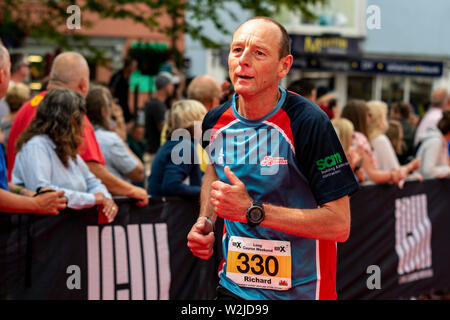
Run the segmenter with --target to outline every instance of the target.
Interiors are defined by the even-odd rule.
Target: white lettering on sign
[[[122,226],[87,226],[88,300],[168,300],[171,278],[169,249],[167,225],[163,223],[127,225],[126,229]]]
[[[432,231],[430,220],[428,216],[427,205],[427,198],[426,193],[412,196],[396,199],[395,204],[395,211],[396,223],[395,227],[396,243],[396,250],[399,260],[397,271],[400,276],[402,276],[399,280],[400,283],[414,281],[432,276],[433,272],[421,272],[432,267],[431,233]],[[420,272],[420,276],[410,276],[414,272]]]

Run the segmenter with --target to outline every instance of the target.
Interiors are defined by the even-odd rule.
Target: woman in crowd
[[[333,126],[335,129],[344,151],[347,159],[353,171],[359,182],[365,182],[364,170],[362,167],[362,161],[363,159],[360,151],[353,145],[353,141],[354,127],[352,123],[348,119],[342,118],[334,119],[331,121]]]
[[[395,120],[399,122],[402,127],[403,135],[402,139],[403,141],[401,152],[399,157],[399,163],[403,164],[407,163],[410,157],[414,158],[414,140],[416,128],[410,120],[412,116],[415,116],[412,106],[408,103],[404,102],[393,102],[390,108],[389,117],[391,120]]]
[[[15,115],[20,108],[25,102],[29,100],[30,96],[30,89],[25,84],[21,83],[17,83],[9,87],[5,97],[5,100],[8,104],[10,110],[9,114],[5,115],[0,121],[0,130],[4,136],[4,142],[5,150],[7,150],[7,144],[9,136],[9,132]]]
[[[408,174],[416,170],[420,167],[420,159],[415,159],[401,167],[395,151],[389,139],[385,134],[389,127],[387,120],[387,115],[388,109],[386,104],[381,101],[371,101],[367,103],[371,116],[368,125],[368,136],[373,148],[373,152],[377,161],[379,169],[389,171],[396,169],[399,169]]]
[[[64,190],[64,195],[67,199],[67,207],[73,209],[80,209],[92,207],[98,205],[110,222],[114,219],[118,209],[106,188],[89,170],[85,163],[78,154],[78,148],[83,140],[82,134],[83,116],[86,111],[84,98],[77,91],[65,89],[51,89],[39,105],[35,118],[17,140],[16,148],[18,152],[12,176],[12,182],[31,190],[38,190],[43,187],[50,187],[56,191]]]
[[[386,132],[386,135],[390,142],[398,158],[403,154],[404,141],[403,136],[403,128],[400,122],[396,120],[389,120],[388,123],[388,128]]]
[[[96,85],[91,87],[86,97],[87,116],[94,127],[97,140],[105,159],[106,163],[105,167],[116,176],[123,179],[128,179],[134,182],[142,182],[144,179],[144,166],[140,159],[132,152],[124,141],[113,129],[114,122],[112,118],[113,99],[108,89],[104,86]]]
[[[200,137],[195,138],[193,133],[201,131],[200,126],[206,111],[205,107],[199,102],[194,100],[181,100],[172,105],[171,109],[166,114],[166,136],[171,140],[167,140],[158,151],[153,162],[151,170],[151,174],[148,181],[148,193],[155,197],[171,196],[194,197],[198,197],[200,193],[202,174],[197,159],[196,142]],[[194,131],[194,125],[198,126]],[[176,129],[184,129],[183,132]]]
[[[369,109],[365,101],[361,100],[350,100],[344,108],[341,117],[349,120],[353,123],[355,130],[353,137],[353,143],[363,158],[362,166],[368,179],[378,184],[392,182],[397,185],[402,180],[406,178],[407,174],[404,170],[397,169],[387,170],[380,170],[378,167],[378,163],[371,146],[367,138],[368,134],[368,126],[371,116]]]

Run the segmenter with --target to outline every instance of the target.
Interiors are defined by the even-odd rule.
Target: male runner
[[[212,110],[207,114],[203,122],[204,137],[210,138],[202,144],[209,152],[212,162],[207,168],[202,185],[200,217],[188,235],[188,245],[195,256],[208,260],[213,253],[214,235],[205,231],[208,226],[208,219],[215,221],[217,215],[225,220],[224,233],[222,238],[224,258],[220,271],[219,297],[230,296],[246,299],[336,299],[336,242],[345,242],[349,235],[350,225],[349,195],[357,190],[358,186],[335,132],[327,116],[309,100],[279,87],[279,82],[289,71],[293,61],[290,51],[289,37],[285,29],[273,19],[257,16],[242,24],[233,35],[228,62],[230,77],[236,93],[231,100]]]

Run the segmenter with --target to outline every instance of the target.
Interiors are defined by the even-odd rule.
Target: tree
[[[225,12],[231,17],[236,19],[236,15],[227,8],[226,4],[232,2],[237,3],[243,8],[259,16],[273,16],[283,5],[293,10],[298,10],[308,16],[314,16],[308,8],[312,4],[325,2],[327,0],[85,0],[81,1],[73,0],[42,0],[38,1],[14,0],[3,0],[0,4],[0,36],[7,45],[20,45],[27,36],[48,40],[54,42],[64,49],[69,49],[76,44],[89,48],[95,55],[101,56],[100,52],[89,46],[88,38],[76,31],[62,28],[65,24],[68,17],[67,8],[72,5],[78,5],[82,13],[87,11],[96,13],[102,18],[124,19],[128,18],[147,27],[151,30],[160,32],[169,36],[171,40],[170,46],[176,52],[176,43],[184,33],[199,41],[206,47],[213,48],[221,45],[205,34],[200,22],[205,21],[211,21],[217,29],[225,34],[230,34],[219,12]],[[160,18],[164,15],[169,15],[171,23],[167,25],[160,23]],[[82,28],[89,28],[92,22],[82,18]],[[189,15],[189,19],[184,18]]]

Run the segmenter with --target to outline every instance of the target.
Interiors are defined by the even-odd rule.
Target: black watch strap
[[[259,207],[264,210],[263,202],[262,201],[258,201],[254,200],[252,204],[252,206],[256,206]]]
[[[257,226],[264,220],[265,216],[265,212],[263,204],[261,201],[253,201],[251,205],[248,209],[246,214],[247,220],[247,224],[250,226]]]

